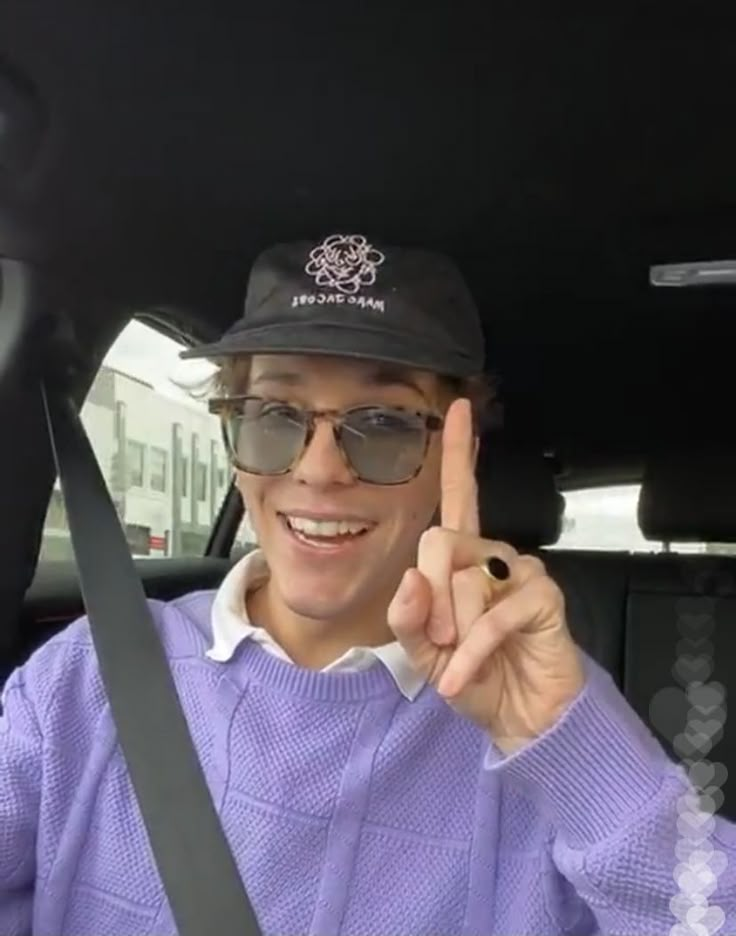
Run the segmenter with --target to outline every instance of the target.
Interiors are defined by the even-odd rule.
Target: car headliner
[[[45,264],[106,303],[80,302],[76,313],[92,346],[105,316],[164,306],[199,337],[211,337],[237,316],[249,263],[270,242],[347,231],[446,250],[459,261],[483,310],[490,368],[501,377],[508,435],[555,453],[572,480],[629,477],[653,448],[733,443],[725,395],[730,388],[732,293],[727,290],[656,290],[648,285],[650,263],[736,257],[736,142],[730,90],[736,85],[736,36],[727,4],[606,3],[561,5],[547,2],[347,3],[100,3],[96,0],[5,0],[0,7],[0,67],[35,104],[42,143],[22,166],[0,165],[0,253]]]

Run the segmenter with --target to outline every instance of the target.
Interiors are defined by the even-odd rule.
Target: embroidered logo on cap
[[[305,268],[305,272],[314,277],[319,286],[334,288],[343,293],[353,295],[363,287],[373,285],[376,280],[376,268],[385,261],[385,255],[368,243],[367,239],[361,235],[336,235],[328,236],[323,243],[310,252],[310,259]]]

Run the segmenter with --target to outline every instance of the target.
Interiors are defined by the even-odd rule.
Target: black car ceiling
[[[734,255],[736,136],[729,93],[736,80],[736,38],[730,4],[613,3],[556,5],[541,2],[339,3],[98,3],[87,0],[6,0],[0,7],[0,68],[33,101],[42,135],[34,156],[0,175],[0,254],[37,260],[64,279],[88,347],[133,310],[163,305],[190,331],[211,335],[236,316],[249,263],[260,249],[275,240],[349,229],[388,239],[448,249],[462,263],[484,312],[489,345],[489,366],[502,376],[508,434],[553,451],[573,476],[617,469],[635,474],[651,447],[723,440],[731,431],[720,416],[730,388],[731,292],[655,290],[647,284],[651,262],[719,258]]]

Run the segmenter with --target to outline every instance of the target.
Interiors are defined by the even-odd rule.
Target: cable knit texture
[[[211,593],[198,593],[168,604],[151,605],[216,806],[265,936],[352,934],[356,936],[604,934],[668,934],[678,922],[669,905],[677,891],[677,799],[687,788],[684,772],[673,764],[618,692],[609,677],[589,660],[586,689],[552,730],[519,753],[505,759],[482,731],[456,714],[427,686],[412,703],[404,697],[383,665],[352,673],[309,672],[273,656],[251,640],[243,643],[228,663],[209,660]],[[176,932],[119,748],[86,622],[82,619],[40,649],[5,686],[0,724],[0,933],[81,936],[138,936]],[[724,911],[723,933],[736,934],[736,837],[734,827],[719,819],[709,841],[729,859],[708,902]]]

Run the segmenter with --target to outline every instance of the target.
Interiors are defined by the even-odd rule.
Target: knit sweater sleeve
[[[603,670],[586,657],[587,678],[585,688],[555,727],[525,748],[506,759],[492,744],[486,763],[488,769],[501,772],[509,782],[521,784],[557,832],[552,839],[553,863],[594,916],[599,932],[611,936],[708,936],[715,933],[736,935],[736,826],[714,813],[715,786],[705,791],[691,782],[694,772],[674,763]],[[696,779],[707,778],[713,765],[704,760],[699,765]]]
[[[6,936],[17,936],[31,932],[31,926],[35,869],[35,850],[40,804],[42,772],[42,737],[25,670],[19,669],[11,676],[3,692],[0,719],[0,932]]]

